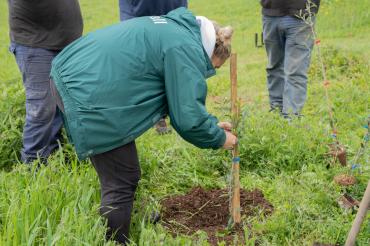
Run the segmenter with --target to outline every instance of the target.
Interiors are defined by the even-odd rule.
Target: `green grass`
[[[362,170],[354,173],[359,182],[353,187],[343,190],[332,181],[336,174],[351,172],[346,168],[335,166],[327,169],[327,144],[331,141],[323,87],[321,83],[318,63],[314,52],[310,74],[308,101],[304,110],[305,117],[300,121],[286,122],[276,115],[268,113],[268,101],[265,83],[265,50],[254,48],[254,33],[262,31],[259,1],[225,0],[220,1],[202,0],[190,0],[190,7],[196,14],[208,16],[222,24],[230,24],[236,29],[232,48],[238,53],[239,93],[245,102],[242,137],[240,142],[241,160],[241,184],[244,189],[260,188],[275,208],[274,214],[267,218],[254,217],[244,221],[252,226],[246,233],[261,241],[261,245],[312,245],[314,241],[343,244],[355,215],[338,207],[337,200],[345,190],[360,200],[370,178],[369,149],[360,161]],[[8,43],[7,8],[6,0],[0,0],[0,58],[0,168],[0,245],[114,245],[104,241],[104,223],[98,215],[99,199],[99,183],[93,168],[88,162],[78,162],[71,146],[67,145],[50,159],[50,165],[35,172],[18,163],[24,112],[24,93],[18,70],[13,57],[7,50]],[[348,1],[324,0],[317,21],[317,31],[321,40],[329,77],[331,81],[330,96],[333,102],[340,140],[347,148],[350,161],[358,149],[365,131],[362,127],[370,111],[370,41],[370,2],[366,0]],[[158,209],[160,199],[168,195],[186,192],[192,186],[200,185],[207,188],[227,186],[231,155],[225,151],[200,150],[186,143],[176,134],[159,137],[151,130],[137,140],[142,170],[142,177],[137,193],[131,236],[134,245],[206,245],[205,235],[201,233],[193,238],[181,236],[173,238],[159,225],[153,226],[144,222],[145,215],[154,209]],[[117,22],[118,18],[117,1],[81,0],[81,6],[84,16],[86,32]],[[229,109],[224,102],[229,102],[229,84],[228,63],[209,82],[208,108],[221,119],[228,119]],[[370,217],[368,216],[358,238],[357,245],[370,245]]]

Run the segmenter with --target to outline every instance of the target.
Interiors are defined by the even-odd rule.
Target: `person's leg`
[[[130,8],[133,8],[132,3],[126,0],[119,0],[119,11],[120,21],[125,21],[133,18],[136,16],[132,16],[128,13],[130,13],[132,9]]]
[[[283,24],[285,28],[286,36],[287,40],[285,50],[285,66],[284,64],[286,78],[285,89],[284,88],[283,114],[286,115],[292,114],[299,115],[301,112],[305,103],[307,95],[307,72],[309,67],[312,49],[314,42],[312,35],[312,31],[309,25],[302,20],[294,17],[286,16],[283,20]]]
[[[275,17],[263,16],[263,32],[265,47],[267,54],[268,60],[268,64],[266,69],[267,73],[267,85],[269,93],[269,97],[271,109],[277,109],[281,110],[283,106],[283,95],[285,79],[284,72],[284,42],[285,42],[283,34],[280,32],[279,27],[280,17]]]
[[[58,141],[61,137],[60,133],[62,125],[62,118],[56,106],[55,101],[50,92],[49,77],[51,66],[51,62],[58,52],[51,51],[45,49],[28,47],[16,44],[12,44],[12,52],[14,53],[17,63],[22,74],[26,95],[26,117],[23,132],[23,147],[21,151],[22,162],[29,163],[40,157],[44,161],[58,146]]]
[[[99,178],[101,186],[101,207],[100,211],[101,215],[107,219],[108,226],[107,239],[113,238],[117,242],[124,244],[128,243],[129,230],[131,219],[131,214],[135,192],[140,178],[140,169],[135,142],[130,143],[118,148],[101,154],[95,155],[90,158]]]

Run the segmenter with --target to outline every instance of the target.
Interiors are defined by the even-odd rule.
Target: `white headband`
[[[210,20],[203,16],[197,16],[196,18],[200,26],[202,41],[203,46],[206,51],[207,54],[210,59],[212,58],[212,55],[215,48],[216,40],[216,34],[213,23]]]

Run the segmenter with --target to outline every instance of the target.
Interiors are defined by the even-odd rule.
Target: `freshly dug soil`
[[[344,186],[350,186],[355,184],[356,182],[356,178],[352,176],[345,174],[342,174],[338,175],[334,177],[334,181],[339,185]]]
[[[244,234],[242,226],[234,228],[232,233],[226,231],[229,218],[229,197],[227,189],[215,189],[207,191],[200,187],[195,187],[185,195],[179,195],[166,198],[161,202],[162,208],[162,224],[174,235],[179,234],[191,235],[200,230],[205,231],[208,235],[209,243],[216,246],[218,241],[225,241],[227,245],[233,245],[236,238],[240,245],[244,243]],[[246,217],[254,216],[258,214],[268,215],[273,212],[273,207],[264,197],[263,193],[257,189],[249,192],[242,189],[240,190],[241,210],[242,219]]]

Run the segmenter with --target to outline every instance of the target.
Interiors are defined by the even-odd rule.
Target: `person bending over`
[[[53,61],[51,75],[51,85],[58,99],[58,104],[64,115],[66,129],[80,159],[90,158],[99,178],[101,186],[101,215],[108,219],[108,227],[107,238],[113,237],[117,242],[125,244],[128,239],[131,213],[135,191],[140,177],[140,169],[135,140],[165,115],[169,115],[173,128],[187,141],[201,148],[232,148],[238,139],[230,132],[232,126],[228,122],[218,122],[217,118],[207,112],[205,105],[207,90],[206,79],[215,74],[215,68],[220,68],[230,55],[232,31],[231,27],[221,28],[204,17],[196,17],[185,8],[178,8],[164,16],[158,17],[140,17],[95,31],[79,39],[67,47]]]

